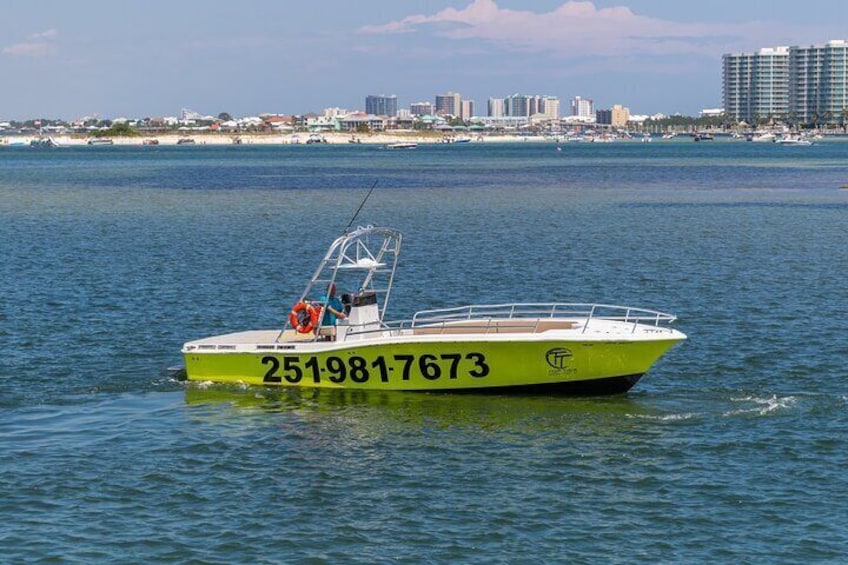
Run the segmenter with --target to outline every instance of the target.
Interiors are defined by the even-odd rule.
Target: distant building
[[[535,103],[531,109],[531,97],[519,94],[514,94],[504,99],[504,115],[510,117],[528,117],[536,112]]]
[[[722,58],[724,111],[729,118],[754,124],[777,119],[793,122],[820,124],[840,124],[848,115],[848,92],[848,40],[831,40],[826,43],[804,47],[799,46],[763,48],[754,53],[738,53],[724,54]]]
[[[352,113],[339,120],[339,126],[341,130],[348,131],[358,131],[363,128],[369,131],[381,131],[396,128],[397,120],[393,117],[389,117],[385,114],[379,115],[360,113]]]
[[[396,117],[398,108],[397,105],[397,97],[394,95],[389,96],[381,95],[370,95],[366,97],[365,110],[367,114]]]
[[[448,92],[447,94],[441,95],[436,95],[435,100],[435,115],[441,115],[460,116],[461,110],[461,97],[459,93]]]
[[[593,100],[581,98],[580,96],[576,96],[571,100],[570,111],[570,115],[582,118],[595,118],[595,112]]]
[[[186,108],[182,108],[181,111],[180,120],[184,122],[195,121],[202,119],[202,115],[190,109]]]
[[[348,115],[349,113],[347,109],[336,107],[331,108],[324,108],[324,117],[342,117]]]
[[[739,121],[754,122],[766,117],[785,116],[788,112],[789,62],[789,47],[776,47],[761,49],[755,53],[723,54],[723,94],[725,111],[728,116]]]
[[[620,105],[614,105],[610,110],[598,110],[596,113],[596,121],[598,124],[607,125],[620,128],[625,127],[629,119],[629,109]]]
[[[529,117],[490,116],[486,117],[475,117],[475,122],[485,126],[489,128],[503,130],[516,130],[528,125],[531,123]]]
[[[341,118],[322,115],[320,116],[316,116],[310,117],[305,120],[305,124],[308,131],[317,132],[322,132],[337,131],[341,129]]]
[[[459,116],[462,120],[467,121],[471,119],[475,112],[475,104],[473,100],[461,100],[460,105],[460,112]]]
[[[532,116],[538,119],[560,119],[560,105],[558,97],[550,96],[514,94],[503,99],[489,98],[488,105],[488,117],[523,117],[528,118]]]
[[[419,116],[434,115],[434,107],[432,103],[426,102],[419,102],[410,104],[410,114],[414,116]]]
[[[848,115],[848,40],[831,40],[826,43],[807,47],[791,47],[789,66],[789,112],[799,119],[806,122],[834,124],[844,123]]]
[[[542,114],[546,119],[553,120],[558,120],[560,117],[560,102],[558,98],[553,96],[543,96],[537,99],[537,114]]]
[[[487,116],[497,118],[505,116],[505,106],[504,99],[500,98],[489,98],[488,101]]]

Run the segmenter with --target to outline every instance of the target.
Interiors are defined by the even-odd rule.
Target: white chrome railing
[[[677,319],[673,315],[653,310],[616,305],[585,303],[514,303],[512,304],[482,305],[473,305],[451,308],[418,311],[413,317],[413,325],[453,320],[468,320],[494,318],[503,319],[526,318],[581,318],[610,320],[648,324],[658,326],[664,323],[670,323]]]
[[[557,322],[574,324],[568,329],[580,329],[584,334],[594,320],[614,321],[632,324],[631,332],[635,332],[640,324],[663,328],[677,320],[674,315],[648,309],[606,304],[578,303],[511,303],[513,304],[477,305],[419,311],[409,320],[385,322],[380,329],[360,330],[353,328],[348,333],[352,337],[380,331],[395,335],[404,331],[415,330],[438,334],[461,330],[471,333],[536,332]]]

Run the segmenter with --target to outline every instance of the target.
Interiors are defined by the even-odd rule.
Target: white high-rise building
[[[487,116],[492,117],[503,117],[505,114],[505,102],[503,98],[489,98],[488,103]]]
[[[467,121],[474,115],[475,109],[475,104],[473,100],[461,100],[460,107],[460,113],[459,117],[463,120]]]
[[[789,73],[789,110],[793,118],[806,123],[823,124],[847,123],[848,119],[848,40],[833,40],[823,44],[803,48],[794,46],[790,50]]]
[[[777,119],[792,122],[819,124],[839,124],[848,118],[848,40],[833,40],[821,45],[765,48],[753,53],[736,53],[723,55],[723,96],[725,113],[729,118],[754,124]]]
[[[595,112],[593,100],[589,99],[584,99],[579,96],[575,96],[571,102],[570,115],[576,117],[591,119],[595,117]]]
[[[727,116],[736,120],[754,123],[767,119],[786,118],[788,111],[789,62],[789,47],[762,48],[755,53],[724,54],[723,59],[723,91],[725,112]]]
[[[556,120],[560,118],[560,102],[558,98],[553,96],[544,96],[539,99],[537,110],[537,114],[543,114],[547,119]]]

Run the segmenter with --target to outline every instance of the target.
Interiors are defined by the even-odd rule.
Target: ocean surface
[[[0,160],[0,563],[447,563],[836,563],[848,561],[848,194],[848,142],[835,140],[801,148],[723,140],[699,143],[655,139],[653,143],[565,144],[559,152],[553,143],[440,145],[390,152],[372,146],[88,147],[58,149],[1,148]],[[226,332],[280,326],[330,242],[340,235],[374,182],[376,187],[356,223],[389,224],[405,233],[390,317],[405,317],[419,309],[475,303],[526,301],[606,302],[673,312],[689,340],[673,349],[627,394],[610,397],[339,393],[187,384],[171,377],[184,341]]]

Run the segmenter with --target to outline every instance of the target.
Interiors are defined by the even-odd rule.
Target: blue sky
[[[515,93],[558,95],[564,106],[575,95],[593,99],[599,108],[621,103],[636,113],[696,113],[703,107],[721,107],[721,54],[778,45],[808,45],[832,39],[848,39],[848,3],[844,0],[779,1],[775,0],[598,0],[583,2],[556,0],[317,0],[307,1],[255,0],[0,0],[0,120],[41,117],[70,119],[93,115],[109,118],[177,115],[183,106],[205,114],[304,113],[330,107],[362,109],[367,94],[396,94],[401,108],[451,90],[476,101],[481,113],[489,96],[502,97]]]

